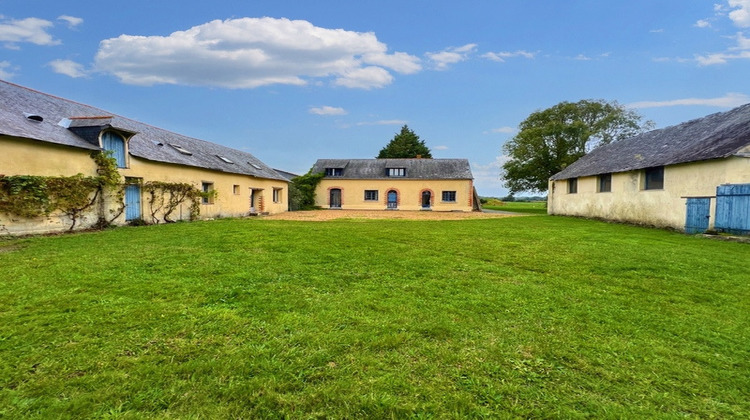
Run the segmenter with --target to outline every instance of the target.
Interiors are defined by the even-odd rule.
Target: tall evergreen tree
[[[392,140],[381,150],[376,158],[380,159],[395,158],[415,158],[419,156],[422,158],[432,158],[430,150],[425,144],[406,124],[401,129],[400,133],[396,134]]]

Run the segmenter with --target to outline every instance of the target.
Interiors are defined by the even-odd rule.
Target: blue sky
[[[615,100],[638,111],[661,128],[750,102],[750,0],[512,1],[369,0],[351,1],[241,1],[63,1],[0,0],[0,79],[87,104],[169,130],[251,152],[272,167],[299,173],[307,172],[317,158],[372,158],[407,123],[439,158],[469,158],[480,195],[504,196],[499,170],[504,160],[502,145],[530,113],[566,101],[585,99]]]

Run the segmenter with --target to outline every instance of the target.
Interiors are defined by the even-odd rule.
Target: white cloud
[[[467,60],[471,54],[476,50],[477,46],[476,44],[467,44],[460,47],[451,47],[439,52],[425,54],[431,61],[436,70],[446,70],[450,65]]]
[[[378,40],[375,34],[317,27],[307,21],[263,17],[216,20],[165,36],[139,36],[125,35],[101,41],[95,60],[97,69],[114,75],[124,83],[140,85],[167,84],[218,86],[230,88],[251,88],[274,84],[304,85],[317,82],[325,78],[333,78],[333,85],[366,89],[386,86],[394,81],[391,71],[406,74],[421,71],[420,59],[400,51],[389,55],[387,46]]]
[[[504,62],[510,58],[520,57],[530,59],[534,59],[537,53],[534,53],[522,50],[520,50],[513,52],[489,52],[482,55],[481,57],[494,61],[499,62]]]
[[[351,88],[359,88],[363,89],[380,88],[392,83],[393,77],[388,71],[380,67],[371,66],[363,68],[356,68],[345,72],[338,78],[334,82],[335,85]]]
[[[511,134],[516,132],[517,130],[512,127],[506,126],[504,127],[494,128],[484,132],[486,133],[484,134]]]
[[[346,115],[347,111],[340,107],[323,106],[321,107],[312,107],[309,109],[309,113],[316,115],[328,116],[331,115]]]
[[[645,108],[666,107],[679,106],[710,106],[726,108],[733,108],[744,104],[750,102],[750,96],[739,93],[728,93],[722,97],[714,98],[690,98],[662,101],[647,101],[637,102],[629,104],[630,107],[642,109]]]
[[[67,15],[61,15],[56,19],[61,20],[67,22],[69,28],[73,28],[83,23],[83,19],[81,18],[71,16]]]
[[[395,125],[402,126],[408,123],[406,122],[408,121],[400,120],[377,120],[379,121],[363,122],[359,122],[355,125],[360,126],[383,125]]]
[[[711,27],[711,23],[706,19],[700,19],[702,20],[698,20],[694,25],[695,27],[702,28],[706,28]]]
[[[0,79],[2,79],[6,80],[10,79],[15,75],[9,71],[11,66],[11,63],[7,61],[0,61]]]
[[[574,56],[574,60],[583,61],[590,61],[593,59],[583,54],[580,54],[575,57]]]
[[[73,78],[78,78],[87,76],[88,74],[82,65],[71,60],[66,60],[58,59],[48,63],[52,68],[55,73],[66,75]]]
[[[502,165],[510,159],[509,156],[501,155],[494,158],[496,159],[488,164],[482,164],[471,161],[471,168],[474,179],[475,187],[485,195],[493,195],[502,196],[507,194],[507,190],[503,185],[503,180],[501,179]]]
[[[17,48],[15,44],[25,42],[32,43],[38,45],[57,45],[62,42],[56,40],[46,31],[55,25],[50,21],[37,18],[26,18],[19,20],[4,20],[0,22],[0,42],[7,42],[6,48]]]
[[[739,27],[750,27],[750,0],[728,0],[728,4],[730,8],[734,9],[728,15],[735,25]]]
[[[660,29],[653,29],[648,32],[652,33],[663,33],[665,32],[663,28],[658,28]]]
[[[450,148],[447,146],[443,145],[439,145],[432,148],[435,150],[447,150]]]

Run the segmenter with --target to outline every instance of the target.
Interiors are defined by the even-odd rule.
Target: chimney
[[[421,154],[417,154],[416,157],[416,159],[421,159],[422,157],[422,155]]]

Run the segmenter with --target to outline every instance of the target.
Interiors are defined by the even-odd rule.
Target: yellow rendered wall
[[[121,168],[120,173],[125,177],[140,178],[142,182],[154,181],[173,182],[187,182],[201,189],[201,182],[212,182],[218,194],[211,204],[201,204],[201,218],[231,217],[244,216],[250,214],[250,189],[256,189],[256,212],[272,214],[288,211],[288,182],[278,181],[170,164],[153,162],[129,156],[128,160],[129,168]],[[95,176],[97,167],[90,155],[92,151],[31,140],[0,136],[0,175],[70,176],[80,173],[86,176]],[[48,216],[32,219],[18,218],[12,215],[0,214],[0,234],[27,234],[66,231],[72,223],[64,214],[54,213]],[[118,210],[121,206],[110,194],[105,200],[104,210],[95,206],[78,220],[76,229],[92,227],[97,221],[101,210],[109,220],[112,216],[111,210]],[[170,216],[172,220],[189,219],[189,203],[185,203]],[[149,221],[151,214],[146,194],[141,193],[141,213],[144,220]],[[280,189],[279,202],[273,203],[273,188]],[[125,224],[125,218],[124,213],[114,220],[114,224]],[[238,194],[234,193],[234,185],[238,185]]]
[[[342,201],[341,209],[362,210],[385,210],[387,206],[387,192],[393,189],[399,193],[399,210],[422,210],[421,199],[423,190],[430,190],[432,194],[432,204],[431,209],[435,211],[472,211],[473,185],[472,180],[425,180],[391,179],[363,180],[324,178],[316,189],[316,205],[325,208],[330,208],[330,190],[336,188],[341,189]],[[441,202],[442,191],[456,191],[456,202]],[[365,201],[364,196],[364,190],[378,190],[378,201]]]
[[[17,175],[60,176],[70,176],[81,173],[88,177],[96,174],[97,166],[90,156],[93,151],[43,142],[16,138],[4,136],[0,136],[0,174],[8,176]]]
[[[288,210],[288,183],[283,181],[271,180],[178,165],[154,162],[130,156],[129,162],[130,168],[121,168],[120,172],[123,176],[140,179],[142,183],[154,181],[181,183],[189,183],[200,189],[203,182],[212,183],[218,195],[208,204],[201,204],[200,218],[233,217],[246,216],[250,214],[250,193],[251,189],[255,190],[255,209],[257,213],[277,214]],[[141,206],[142,218],[148,222],[151,214],[148,201],[148,196],[142,192]],[[174,220],[189,218],[189,203],[185,203],[170,217]],[[273,202],[273,188],[280,189],[279,202]],[[236,194],[234,185],[238,186]]]
[[[578,192],[574,194],[567,193],[567,180],[549,181],[548,213],[551,214],[589,217],[679,229],[684,229],[686,218],[686,197],[715,197],[717,185],[731,183],[750,183],[750,158],[731,157],[724,159],[668,166],[664,170],[664,188],[660,190],[643,190],[644,170],[612,174],[612,192],[598,192],[598,176],[578,178]],[[713,225],[716,199],[712,199],[711,206],[710,229]]]

